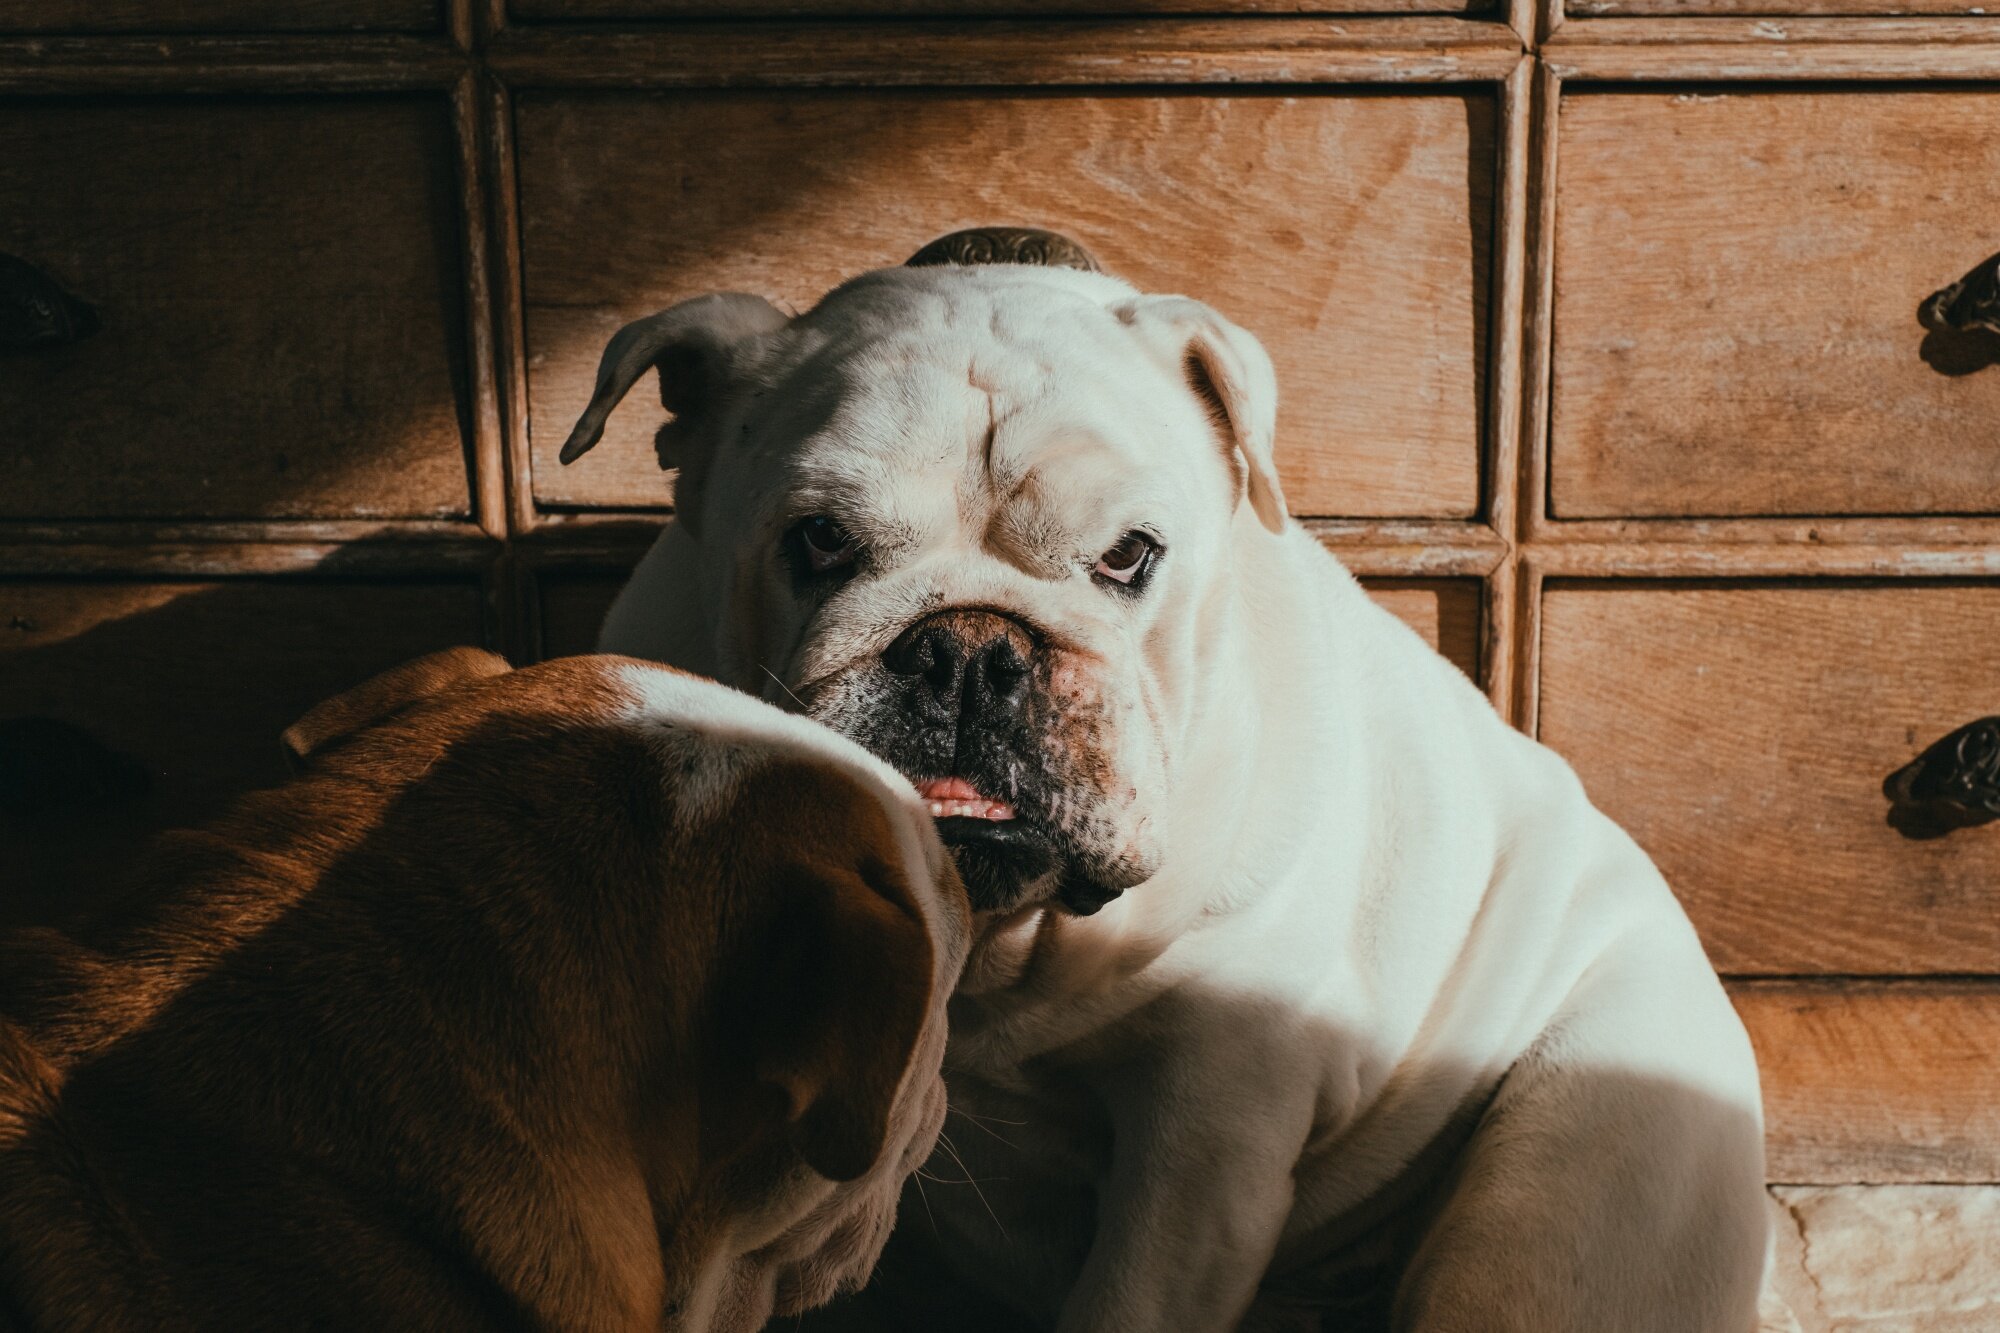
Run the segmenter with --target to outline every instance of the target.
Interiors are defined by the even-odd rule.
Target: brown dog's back
[[[429,1327],[495,1327],[476,1275],[452,1272],[450,1241],[429,1242],[397,1208],[368,1208],[363,1201],[396,1197],[380,1166],[350,1151],[373,1128],[339,1122],[353,1111],[325,1070],[365,1061],[366,1018],[321,1025],[290,981],[310,968],[331,923],[366,915],[328,883],[340,853],[297,837],[299,803],[334,794],[309,787],[249,798],[212,833],[172,834],[150,859],[133,896],[143,910],[97,923],[77,938],[38,928],[0,942],[0,1268],[0,1290],[14,1289],[15,1323],[31,1327],[20,1288],[32,1287],[35,1307],[70,1314],[77,1325],[111,1329],[271,1326],[274,1311],[291,1327],[384,1327],[419,1309]],[[393,982],[396,949],[381,949],[376,1001],[413,999]],[[377,812],[349,805],[350,828],[366,828]]]
[[[755,705],[704,681],[664,690],[680,711],[646,712],[621,673],[652,670],[616,659],[572,659],[512,673],[473,653],[424,660],[312,713],[290,737],[307,770],[284,787],[246,798],[210,828],[163,838],[122,910],[66,934],[34,929],[0,940],[0,1329],[477,1329],[714,1327],[726,1307],[759,1324],[779,1289],[829,1290],[873,1265],[900,1180],[941,1120],[942,1002],[926,911],[965,903],[918,882],[893,817],[923,818],[829,761],[792,719],[759,732],[740,715]],[[730,1251],[740,1216],[756,1250]]]

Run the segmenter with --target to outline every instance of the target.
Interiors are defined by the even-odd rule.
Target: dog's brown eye
[[[859,551],[859,543],[836,521],[825,515],[816,515],[803,520],[794,530],[807,567],[814,573],[825,573],[852,563]]]
[[[1132,586],[1137,584],[1149,570],[1159,549],[1158,544],[1145,533],[1134,531],[1128,533],[1100,556],[1093,569],[1096,576],[1121,585]]]

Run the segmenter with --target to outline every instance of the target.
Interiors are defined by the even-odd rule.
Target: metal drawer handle
[[[1919,314],[1920,322],[1928,329],[1970,332],[1980,328],[2000,335],[2000,253],[1976,266],[1959,281],[1934,293],[1923,302]]]
[[[1884,780],[1883,789],[1891,804],[1888,821],[1908,838],[1926,839],[2000,819],[2000,716],[1983,718],[1952,731],[1926,749],[1916,760],[1892,773]]]
[[[96,332],[101,325],[94,307],[66,291],[48,274],[16,256],[0,253],[0,352],[35,351],[70,345]]]
[[[1100,271],[1100,266],[1082,245],[1057,233],[1037,228],[985,227],[958,231],[931,241],[904,262],[909,267],[950,265],[1017,264],[1072,268],[1093,272]]]

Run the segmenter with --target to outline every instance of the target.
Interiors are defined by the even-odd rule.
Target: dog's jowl
[[[603,646],[701,671],[827,722],[900,768],[926,799],[979,908],[974,948],[952,1006],[947,1079],[966,1121],[894,1240],[876,1306],[851,1318],[907,1327],[969,1326],[973,1311],[1066,1333],[1336,1328],[1549,1333],[1743,1333],[1751,1324],[1766,1247],[1758,1080],[1747,1039],[1670,889],[1635,843],[1592,807],[1564,761],[1504,724],[1470,682],[1379,607],[1285,510],[1275,459],[1277,386],[1261,345],[1209,307],[1073,268],[944,264],[873,272],[791,317],[748,295],[691,300],[620,332],[564,458],[579,459],[634,382],[656,368],[667,408],[659,457],[678,470],[676,514],[610,612]]]

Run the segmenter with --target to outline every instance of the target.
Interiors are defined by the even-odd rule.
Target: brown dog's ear
[[[294,766],[327,744],[381,720],[420,699],[460,683],[503,674],[512,669],[505,659],[494,653],[471,647],[455,647],[423,656],[379,674],[363,684],[316,705],[284,732],[280,741]]]
[[[1275,465],[1275,431],[1278,390],[1274,371],[1268,355],[1256,338],[1205,304],[1183,297],[1142,297],[1115,305],[1113,313],[1177,361],[1180,371],[1229,444],[1232,472],[1240,466],[1250,504],[1264,527],[1274,533],[1283,532],[1287,509]]]
[[[780,870],[781,890],[755,1035],[755,1077],[781,1092],[790,1134],[803,1160],[820,1174],[836,1182],[857,1179],[874,1165],[885,1147],[894,1100],[920,1043],[931,1003],[933,960],[931,939],[899,869],[868,857],[856,866],[792,863]]]

